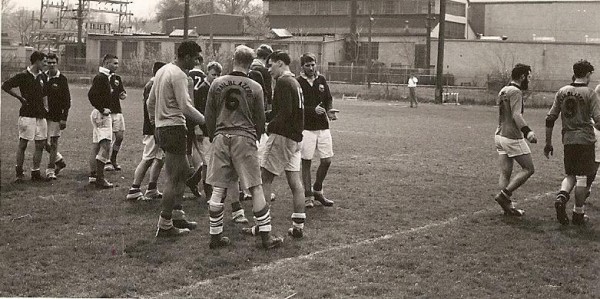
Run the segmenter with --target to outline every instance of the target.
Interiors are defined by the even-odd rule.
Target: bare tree
[[[252,9],[253,5],[251,5],[252,0],[218,0],[218,4],[220,5],[222,10],[226,13],[232,14],[236,14],[245,15]]]
[[[14,2],[13,4],[12,0],[1,0],[0,4],[2,11],[2,16],[3,20],[4,18],[8,13],[12,12],[14,8]]]
[[[10,33],[8,35],[16,36],[20,42],[21,45],[28,45],[32,44],[34,37],[33,33],[34,25],[34,21],[32,18],[32,11],[21,8],[16,11],[3,15],[2,22],[2,31]]]

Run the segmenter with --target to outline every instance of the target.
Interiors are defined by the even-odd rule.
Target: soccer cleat
[[[60,160],[55,162],[55,174],[58,175],[62,169],[66,168],[67,164],[63,161],[65,160],[63,159]]]
[[[269,235],[268,240],[263,240],[262,243],[262,247],[265,249],[271,249],[279,247],[283,244],[283,238],[271,236],[270,237]]]
[[[294,238],[303,238],[303,231],[304,230],[293,227],[288,229],[288,235],[289,235]]]
[[[275,193],[271,193],[270,198],[271,201],[275,201],[276,200],[276,196]]]
[[[192,178],[190,178],[186,180],[185,183],[189,188],[194,196],[199,198],[201,195],[199,192],[197,184]]]
[[[126,197],[126,199],[131,200],[137,200],[144,196],[139,188],[130,188]]]
[[[584,225],[589,222],[589,217],[583,213],[579,213],[573,212],[572,217],[572,223],[575,225]]]
[[[88,179],[88,183],[91,184],[95,184],[97,180],[98,179],[94,176],[89,176]]]
[[[46,174],[46,178],[50,180],[57,180],[57,177],[54,172],[50,172]]]
[[[158,228],[155,237],[159,238],[163,238],[176,237],[181,236],[190,232],[190,230],[188,229],[180,229],[173,226],[174,227],[172,227],[168,229],[164,229]]]
[[[321,193],[316,193],[315,191],[314,196],[314,200],[315,200],[319,202],[324,206],[331,207],[329,206],[333,206],[334,203],[335,202],[324,197],[325,196]]]
[[[500,205],[504,212],[504,215],[511,216],[515,216],[519,217],[524,215],[525,211],[521,209],[517,209],[512,206],[512,203],[510,199],[505,196],[501,191],[499,194],[494,197],[495,201]]]
[[[45,177],[42,177],[40,171],[38,170],[36,171],[32,171],[31,174],[31,180],[35,182],[44,182],[49,181],[49,179]]]
[[[115,185],[111,183],[106,180],[107,179],[102,178],[100,179],[96,179],[96,180],[95,184],[97,188],[103,189],[107,189],[115,187],[113,186]]]
[[[160,199],[164,196],[163,195],[158,189],[149,189],[145,192],[144,196],[149,199]]]
[[[565,202],[561,200],[557,200],[556,202],[555,200],[555,207],[557,219],[560,224],[564,225],[568,225],[569,223],[569,219],[566,212],[566,202]]]
[[[17,176],[14,181],[15,184],[20,184],[24,183],[25,179],[24,181],[24,176]]]
[[[211,240],[209,244],[209,248],[211,249],[215,249],[228,246],[232,243],[231,242],[229,238],[222,236],[220,234],[218,235],[211,235]]]
[[[173,226],[180,229],[184,229],[193,230],[197,228],[197,222],[189,221],[185,219],[176,219],[178,220],[173,219]]]
[[[243,192],[240,192],[239,195],[239,199],[240,203],[242,201],[252,201],[253,198],[252,195],[248,195]]]
[[[249,222],[247,218],[245,217],[244,210],[242,209],[239,210],[234,212],[232,212],[232,221],[235,223],[241,224],[245,224]]]
[[[314,203],[313,199],[306,199],[305,202],[305,207],[308,208],[312,208],[314,207]]]

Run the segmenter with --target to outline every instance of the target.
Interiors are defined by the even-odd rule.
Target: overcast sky
[[[154,14],[155,7],[159,0],[133,0],[133,3],[129,6],[131,10],[135,17],[142,18],[150,18],[154,17],[155,13]],[[25,7],[28,9],[33,9],[39,11],[41,3],[41,0],[12,0],[13,5],[16,7]],[[77,3],[77,0],[66,0],[67,3],[73,5]],[[57,2],[60,0],[54,0]]]

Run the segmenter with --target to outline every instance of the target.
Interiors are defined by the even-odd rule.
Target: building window
[[[106,40],[100,42],[100,58],[101,58],[107,54],[117,55],[116,54],[117,46],[116,41],[112,40]]]
[[[466,6],[464,3],[460,3],[451,1],[447,1],[447,14],[452,15],[465,17],[466,15]]]
[[[154,42],[146,41],[145,44],[144,48],[144,53],[145,59],[154,59],[159,57],[160,51],[160,43],[158,42]]]
[[[348,15],[349,13],[349,2],[347,1],[333,1],[331,4],[331,9],[332,15]]]
[[[367,62],[368,61],[369,53],[369,43],[367,42],[360,42],[358,48],[358,63],[363,64]],[[377,42],[371,42],[371,61],[373,61],[378,60],[379,48],[379,43]]]
[[[132,59],[136,58],[137,54],[137,50],[138,44],[137,42],[124,42],[126,41],[122,42],[122,53],[123,59]]]
[[[450,22],[446,21],[445,25],[446,25],[445,29],[445,33],[447,38],[456,39],[464,39],[465,37],[465,24]]]

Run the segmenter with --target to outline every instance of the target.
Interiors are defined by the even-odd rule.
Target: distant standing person
[[[204,124],[205,120],[203,115],[194,108],[188,89],[188,71],[199,63],[201,48],[195,41],[184,41],[178,46],[176,62],[167,64],[158,70],[147,101],[147,105],[150,121],[156,127],[155,136],[156,141],[165,153],[164,163],[165,171],[167,177],[162,200],[162,208],[159,219],[156,237],[169,237],[178,236],[198,227],[196,222],[187,221],[181,202],[185,189],[185,182],[189,173],[189,165],[186,154],[187,140],[186,119],[196,124]]]
[[[310,208],[314,206],[313,198],[318,201],[324,206],[331,206],[335,203],[325,197],[323,191],[323,183],[330,167],[333,155],[333,144],[329,124],[330,119],[335,119],[335,114],[331,112],[333,99],[330,92],[326,79],[316,71],[316,56],[311,53],[305,53],[300,60],[302,71],[301,75],[297,79],[302,89],[304,98],[304,126],[302,142],[302,174],[305,197],[305,205]],[[320,162],[316,174],[317,175],[313,186],[311,182],[311,164],[315,152],[320,159]]]
[[[263,92],[259,84],[248,77],[249,67],[254,57],[254,51],[247,46],[241,45],[235,48],[233,60],[233,72],[215,79],[210,87],[206,107],[207,129],[209,138],[213,141],[212,154],[208,168],[207,182],[213,187],[212,195],[209,203],[210,233],[211,239],[209,247],[213,249],[230,245],[230,240],[223,236],[224,200],[226,196],[228,187],[240,181],[242,188],[248,189],[252,195],[253,211],[261,238],[263,248],[268,249],[278,247],[283,243],[283,239],[271,235],[271,220],[270,209],[263,193],[258,156],[257,140],[264,131],[265,120]]]
[[[47,55],[41,52],[35,50],[30,57],[30,65],[23,71],[13,76],[2,84],[2,90],[21,101],[21,107],[19,111],[18,127],[19,133],[19,141],[16,156],[16,168],[15,166],[16,178],[15,183],[22,183],[24,180],[24,170],[23,168],[26,149],[29,141],[35,141],[35,148],[31,173],[31,181],[43,181],[46,179],[41,176],[40,167],[44,147],[47,141],[47,99],[44,95],[44,86],[46,83],[46,78],[43,72],[47,62]],[[19,94],[12,89],[19,87]]]
[[[500,176],[499,177],[499,186],[501,190],[494,198],[503,210],[505,215],[512,216],[520,216],[524,215],[524,210],[515,208],[511,199],[513,192],[526,182],[534,172],[534,165],[531,156],[531,151],[525,139],[532,143],[537,143],[537,139],[533,131],[527,124],[523,116],[524,108],[523,91],[528,89],[528,85],[531,77],[531,67],[524,64],[517,64],[512,71],[510,84],[502,88],[498,95],[497,103],[499,108],[499,123],[495,135],[495,141],[496,149],[499,155]],[[522,167],[522,170],[511,178],[514,160]]]
[[[47,178],[52,179],[57,179],[56,175],[66,166],[64,159],[58,152],[58,141],[62,131],[66,128],[68,113],[71,106],[71,98],[67,78],[57,69],[58,57],[55,53],[49,53],[47,57],[48,70],[47,75],[46,93],[48,97],[48,113],[47,122],[49,142],[46,143],[49,154],[49,162],[46,171]]]
[[[558,222],[564,225],[569,225],[569,220],[566,210],[566,205],[570,198],[570,194],[574,187],[575,202],[571,222],[576,225],[584,225],[588,219],[584,210],[585,203],[592,180],[588,181],[588,177],[593,175],[595,171],[595,146],[596,140],[593,127],[600,128],[600,105],[597,96],[592,88],[588,87],[594,68],[588,61],[582,60],[572,65],[575,78],[574,82],[561,88],[557,93],[553,104],[546,118],[546,144],[543,152],[548,159],[553,152],[552,134],[555,121],[560,115],[562,123],[562,142],[564,146],[564,164],[566,176],[563,180],[555,201],[555,209]]]
[[[134,174],[134,179],[126,197],[129,200],[149,200],[162,198],[163,194],[158,191],[157,186],[158,179],[163,166],[164,151],[158,145],[154,137],[155,127],[151,124],[146,102],[148,98],[154,82],[154,76],[145,84],[143,91],[143,141],[144,147],[142,155],[142,159],[136,168]],[[148,186],[144,196],[141,190],[141,184],[148,169],[150,169],[150,176]],[[153,66],[153,76],[158,70],[166,64],[163,62],[155,62]]]
[[[256,56],[249,68],[254,71],[258,71],[262,75],[263,83],[263,95],[265,103],[265,110],[271,110],[272,100],[272,79],[270,75],[266,66],[266,62],[268,57],[273,53],[273,49],[268,44],[261,44],[256,50]]]
[[[418,102],[416,92],[418,80],[417,77],[411,74],[409,77],[408,82],[409,93],[410,101],[410,106],[412,109],[413,105],[413,101],[415,109],[418,105]]]
[[[91,104],[94,108],[90,116],[93,128],[92,141],[92,150],[90,158],[90,170],[89,183],[94,184],[99,188],[111,188],[115,186],[104,178],[104,170],[105,166],[109,161],[108,157],[113,133],[113,113],[110,108],[113,94],[113,88],[111,82],[114,72],[118,69],[119,63],[118,58],[112,54],[108,54],[103,57],[102,64],[99,68],[99,73],[93,78],[92,85],[88,93],[88,98]]]
[[[113,171],[120,171],[121,167],[117,162],[117,156],[120,150],[123,141],[125,128],[125,122],[121,107],[120,101],[127,99],[127,94],[124,88],[123,82],[120,76],[115,73],[116,69],[111,74],[110,79],[111,89],[111,93],[109,105],[109,109],[111,110],[112,128],[114,135],[114,139],[111,145],[111,151],[110,159],[106,165],[104,170]],[[118,57],[114,56],[114,59],[118,61]]]

